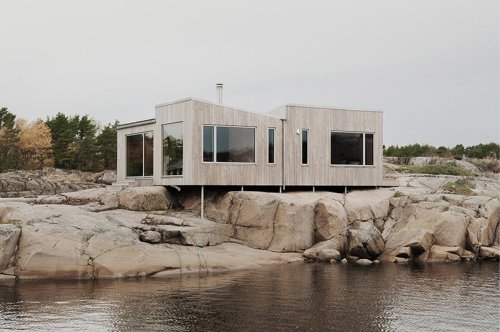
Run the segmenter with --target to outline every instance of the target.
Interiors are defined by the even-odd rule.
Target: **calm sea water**
[[[247,271],[211,276],[195,276],[161,279],[79,282],[74,281],[0,282],[0,329],[17,330],[50,331],[55,329],[81,331],[87,330],[130,331],[216,331],[239,330],[262,331],[280,330],[313,331],[325,330],[354,331],[500,331],[500,276],[498,263],[444,264],[421,267],[412,267],[389,264],[366,267],[347,265],[313,264],[294,264],[271,267],[255,271]]]

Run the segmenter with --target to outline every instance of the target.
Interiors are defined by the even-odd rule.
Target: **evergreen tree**
[[[15,126],[16,116],[8,111],[9,110],[3,106],[0,110],[0,171],[17,168],[18,164],[19,156],[19,131]]]
[[[74,163],[76,152],[75,142],[78,132],[79,116],[74,116],[69,118],[65,115],[59,112],[55,117],[47,119],[46,124],[50,128],[52,137],[52,147],[55,167],[68,169],[70,168],[74,168]]]
[[[117,120],[113,125],[109,124],[101,131],[97,138],[97,144],[99,149],[101,162],[104,169],[116,169],[117,149],[117,135],[116,128],[118,124]]]

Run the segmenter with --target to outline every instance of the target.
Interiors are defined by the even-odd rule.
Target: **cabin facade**
[[[381,186],[383,179],[382,150],[382,111],[363,111],[299,105],[286,105],[268,113],[255,113],[212,102],[189,98],[156,106],[154,119],[119,125],[117,132],[117,181],[134,181],[136,185],[191,186],[274,186],[284,190],[288,186]]]

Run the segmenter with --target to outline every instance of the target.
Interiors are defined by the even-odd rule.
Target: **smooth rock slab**
[[[0,272],[4,271],[4,270],[9,264],[15,255],[18,239],[22,229],[12,224],[0,224]]]

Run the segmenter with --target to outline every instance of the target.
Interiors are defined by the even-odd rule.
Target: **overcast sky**
[[[211,100],[215,100],[215,82],[224,82],[224,103],[259,112],[265,112],[285,103],[292,103],[384,110],[384,144],[426,143],[449,146],[461,143],[468,145],[499,140],[499,4],[498,0],[466,1],[406,1],[402,0],[388,1],[168,1],[80,0],[42,1],[0,0],[0,103],[19,117],[35,120],[62,112],[66,114],[87,114],[104,123],[117,119],[122,123],[154,117],[154,105],[190,96]]]

